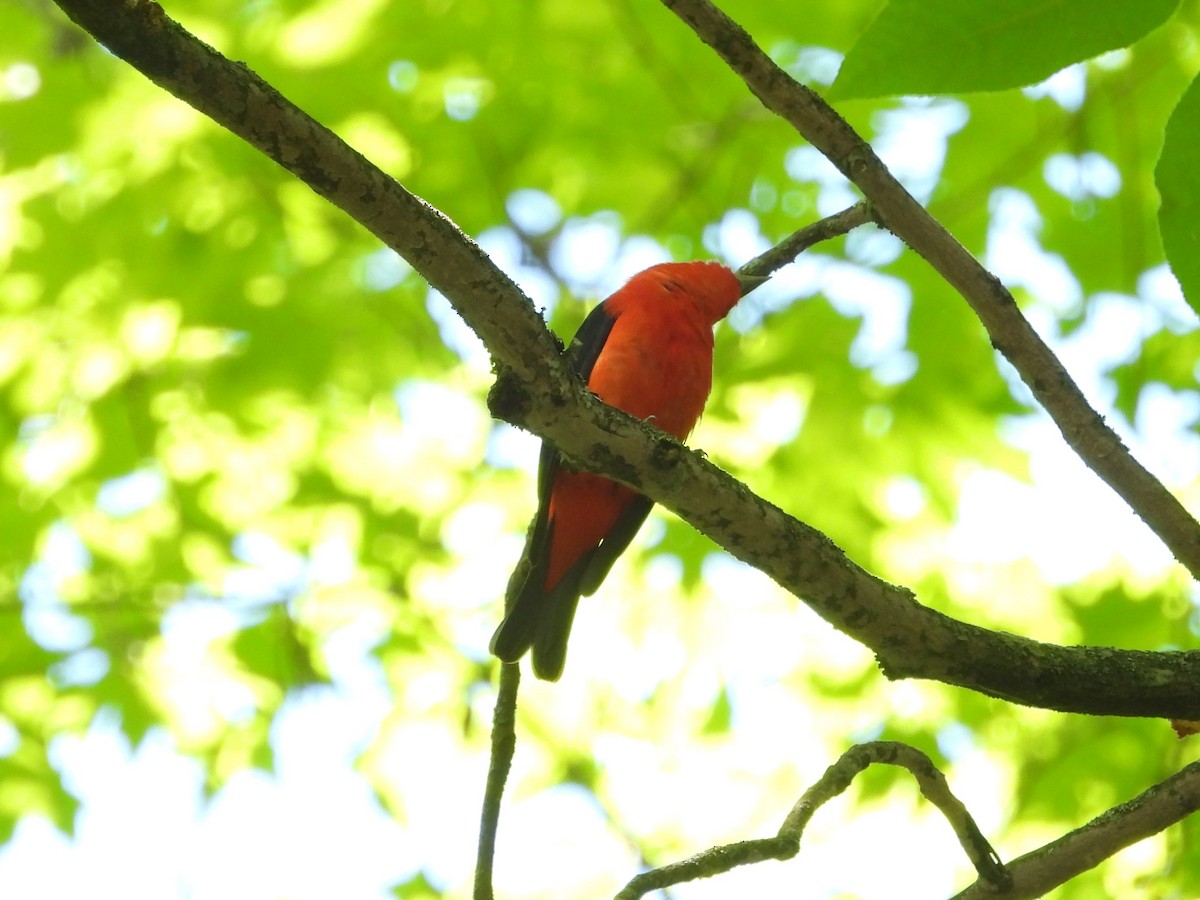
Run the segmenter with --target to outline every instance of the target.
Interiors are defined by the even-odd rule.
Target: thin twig
[[[1060,362],[1020,312],[1011,294],[936,220],[901,185],[862,138],[813,91],[796,81],[769,58],[740,26],[708,0],[661,0],[729,65],[766,107],[782,117],[839,169],[873,203],[882,224],[923,257],[964,297],[985,327],[993,345],[1009,360],[1080,458],[1124,499],[1193,575],[1200,580],[1200,524],[1166,488],[1135,459],[1116,434],[1092,408]]]
[[[899,742],[879,741],[854,746],[843,754],[802,796],[785,819],[778,833],[773,837],[732,843],[712,848],[683,861],[641,873],[633,878],[616,896],[618,900],[634,900],[652,890],[729,872],[736,867],[769,859],[788,860],[798,854],[803,831],[818,808],[847,789],[857,775],[874,763],[904,767],[915,777],[919,789],[946,817],[984,884],[996,891],[1008,889],[1009,877],[999,858],[980,831],[965,807],[951,792],[944,776],[925,753]]]
[[[519,664],[501,664],[491,732],[491,753],[483,800],[474,887],[474,900],[493,900],[493,872],[496,838],[503,794],[515,749],[515,715],[520,676]]]
[[[844,210],[801,228],[779,243],[740,267],[737,273],[752,276],[769,276],[779,269],[795,260],[803,251],[821,242],[846,234],[855,228],[876,220],[872,205],[867,201],[861,201]]]
[[[845,790],[856,775],[874,763],[904,767],[913,775],[923,796],[941,811],[951,826],[973,865],[988,884],[1002,887],[1008,883],[1008,876],[998,855],[990,845],[963,804],[951,791],[944,775],[925,753],[904,743],[888,741],[878,741],[855,746],[846,752],[800,800],[792,810],[780,831],[798,844],[803,830],[818,807]]]

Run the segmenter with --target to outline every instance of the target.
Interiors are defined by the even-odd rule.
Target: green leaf
[[[299,631],[296,624],[282,607],[272,607],[266,618],[239,631],[231,644],[234,654],[247,671],[276,684],[285,690],[319,683],[324,680],[314,667],[310,650]]]
[[[703,727],[703,733],[711,735],[728,733],[731,727],[732,719],[732,710],[729,695],[726,689],[722,687],[712,706],[709,717]]]
[[[78,802],[64,787],[60,778],[48,759],[45,743],[35,740],[22,740],[15,752],[5,758],[0,758],[0,842],[7,842],[11,837],[17,821],[32,814],[45,816],[61,833],[70,835],[73,831]]]
[[[395,886],[392,891],[393,895],[401,900],[432,900],[443,895],[441,891],[434,887],[423,872],[418,872],[411,879]]]
[[[27,676],[41,674],[53,664],[61,660],[61,655],[49,652],[33,641],[27,633],[19,628],[20,621],[16,606],[5,606],[2,611],[5,617],[4,627],[0,629],[0,683],[4,683]]]
[[[1001,90],[1039,82],[1064,67],[1131,44],[1165,21],[1177,5],[1177,0],[1146,0],[1136,3],[1114,0],[991,0],[984,2],[953,0],[892,0],[864,33],[845,60],[828,96],[839,99],[907,94],[935,94]]]
[[[1168,121],[1162,153],[1155,171],[1155,179],[1161,198],[1159,221],[1166,255],[1191,307],[1200,313],[1200,166],[1197,166],[1195,149],[1200,141],[1200,79],[1192,82]]]

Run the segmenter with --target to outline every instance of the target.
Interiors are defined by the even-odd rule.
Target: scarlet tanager
[[[567,352],[570,363],[598,398],[683,440],[695,426],[711,389],[714,327],[746,293],[765,279],[739,275],[717,262],[661,263],[637,274],[588,314]],[[532,647],[533,670],[540,679],[555,681],[563,671],[567,643],[579,597],[595,593],[618,556],[630,543],[651,509],[653,501],[607,478],[570,468],[551,444],[543,443],[539,467],[537,512],[529,530],[523,558],[508,585],[506,614],[491,640],[491,652],[503,661],[514,662]]]

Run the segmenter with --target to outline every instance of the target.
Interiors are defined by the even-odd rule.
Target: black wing
[[[589,564],[605,545],[586,556],[548,593],[544,588],[553,528],[548,519],[548,506],[554,481],[562,462],[560,454],[550,443],[543,442],[539,461],[538,508],[527,534],[526,546],[506,590],[506,614],[492,638],[490,649],[501,661],[514,662],[533,646],[535,671],[542,679],[555,680],[562,674],[566,645],[579,596],[593,592],[617,556],[608,559],[598,580],[592,575],[586,578],[587,590],[583,590],[585,577],[591,572]],[[583,380],[587,380],[615,322],[603,303],[593,309],[585,319],[565,353],[568,363]],[[633,538],[631,533],[623,539],[622,548]],[[636,524],[641,525],[648,507]]]
[[[605,304],[601,303],[591,311],[581,324],[575,336],[565,352],[568,362],[584,381],[588,380],[595,363],[616,321],[615,317],[609,314]]]

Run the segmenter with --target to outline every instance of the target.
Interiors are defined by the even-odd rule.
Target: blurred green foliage
[[[253,151],[83,38],[50,4],[29,0],[0,10],[0,616],[0,720],[11,734],[0,754],[0,839],[34,812],[70,831],[76,801],[52,763],[55,738],[84,731],[106,709],[134,745],[158,728],[206,765],[212,791],[244,767],[272,767],[271,721],[288,698],[322,683],[345,689],[333,647],[365,629],[365,652],[394,697],[394,711],[359,766],[389,810],[406,819],[408,773],[388,762],[388,752],[428,725],[470,755],[486,745],[488,638],[532,502],[532,448],[486,417],[487,366],[424,284],[357,225]],[[733,263],[855,198],[819,159],[661,5],[626,0],[597,4],[439,0],[412,3],[179,0],[166,10],[230,58],[241,60],[454,220],[532,285],[552,327],[566,338],[617,268],[646,246],[679,258],[723,256]],[[560,694],[532,688],[522,707],[522,739],[542,766],[526,772],[518,792],[570,780],[591,791],[648,860],[666,861],[713,841],[773,831],[800,790],[851,741],[879,735],[913,742],[970,780],[986,770],[985,825],[1006,857],[1032,848],[1143,789],[1187,757],[1163,722],[1060,717],[929,684],[888,684],[870,659],[764,580],[737,572],[707,539],[660,515],[582,617]],[[775,289],[751,296],[718,334],[716,389],[694,442],[771,501],[826,532],[858,562],[950,614],[1048,640],[1154,648],[1195,645],[1188,581],[1178,569],[1118,556],[1061,586],[1029,560],[964,554],[954,538],[972,472],[1028,479],[1026,451],[1007,431],[1017,418],[1039,417],[962,301],[919,259],[882,233],[861,233],[819,248]],[[849,100],[838,107],[962,243],[998,269],[1043,332],[1065,341],[1095,317],[1099,297],[1122,295],[1141,315],[1118,360],[1097,354],[1114,424],[1132,429],[1148,386],[1194,404],[1200,341],[1179,300],[1154,288],[1163,263],[1153,176],[1168,118],[1198,66],[1195,2],[1154,28],[1175,4],[1160,3],[1125,37],[1138,43],[1072,70],[1048,88],[920,99]],[[787,71],[822,91],[883,4],[875,0],[767,4],[730,0],[725,7]],[[1195,824],[1187,824],[1127,865],[1116,861],[1076,880],[1061,897],[1121,896],[1136,881],[1160,897],[1196,889]],[[620,763],[632,758],[696,793],[721,778],[728,811],[709,827],[664,802],[661,819],[625,826]],[[1029,70],[1046,76],[1094,44],[1057,33],[1026,45]],[[887,805],[898,777],[874,773],[856,790],[848,820]],[[864,46],[855,94],[885,93],[906,85],[861,73],[894,71]],[[914,81],[930,93],[1018,84],[991,59],[986,81]],[[1004,227],[1024,235],[1034,255],[1012,263],[999,236]],[[432,896],[440,889],[420,874],[396,896]],[[1171,487],[1200,506],[1195,470]],[[939,862],[965,882],[965,865],[948,852]],[[535,228],[522,201],[550,210]],[[1046,265],[1059,280],[1037,278],[1027,259]],[[1194,450],[1195,415],[1178,439]]]

